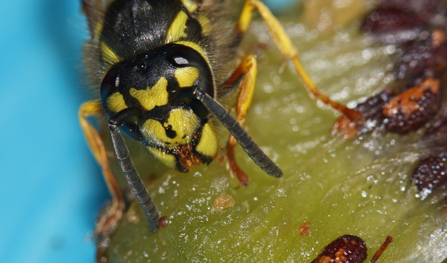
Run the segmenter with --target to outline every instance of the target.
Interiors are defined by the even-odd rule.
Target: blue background
[[[94,262],[95,248],[92,232],[97,212],[109,196],[99,170],[87,146],[78,123],[77,112],[80,104],[89,98],[85,96],[87,88],[82,85],[81,54],[82,43],[87,36],[87,27],[80,11],[80,1],[56,0],[17,0],[13,1],[1,1],[0,6],[0,162],[0,262],[12,263],[35,262]]]
[[[82,83],[82,71],[81,52],[82,44],[87,37],[87,27],[80,11],[80,0],[18,0],[12,1],[2,0],[0,4],[0,209],[0,262],[10,263],[37,262],[95,262],[95,244],[92,233],[97,212],[109,197],[98,167],[87,146],[78,123],[77,112],[80,104],[87,100],[87,89]],[[271,0],[271,4],[282,6],[285,1]]]

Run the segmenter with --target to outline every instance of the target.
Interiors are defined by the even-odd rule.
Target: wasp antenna
[[[138,173],[130,156],[129,151],[122,135],[119,130],[120,122],[113,118],[111,118],[109,122],[109,127],[111,134],[113,144],[116,154],[118,160],[127,181],[134,195],[135,195],[143,210],[147,219],[150,233],[157,233],[159,228],[158,223],[159,214],[157,209],[145,186]]]
[[[208,109],[210,113],[214,116],[229,130],[230,134],[234,137],[244,150],[255,163],[263,170],[270,175],[277,178],[281,177],[283,174],[281,170],[259,147],[253,140],[249,134],[245,130],[239,122],[218,102],[209,95],[198,88],[196,88],[193,92],[194,97],[202,102],[204,106]]]

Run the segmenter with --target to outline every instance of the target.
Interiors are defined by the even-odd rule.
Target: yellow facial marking
[[[116,92],[107,98],[107,108],[113,112],[117,113],[127,108],[124,98],[122,94],[118,92]]]
[[[200,140],[195,149],[198,152],[205,156],[209,157],[213,157],[216,155],[217,151],[218,144],[217,139],[215,133],[211,127],[209,123],[208,123],[206,124],[205,124],[202,130],[202,134]]]
[[[199,78],[200,74],[199,70],[195,67],[183,67],[185,68],[180,68],[176,69],[175,73],[175,77],[179,84],[180,88],[189,87],[191,87],[196,81]]]
[[[193,42],[187,41],[177,41],[176,44],[178,44],[186,46],[191,48],[198,52],[200,54],[201,54],[204,59],[209,63],[209,60],[205,53],[203,48],[197,44]]]
[[[194,133],[198,129],[200,122],[196,115],[192,111],[183,109],[175,109],[170,112],[168,120],[162,124],[159,121],[150,119],[145,122],[142,127],[142,132],[148,138],[152,138],[154,142],[159,144],[165,147],[172,147],[189,144],[192,140]]]
[[[200,14],[198,17],[198,20],[202,28],[202,32],[204,36],[208,36],[211,31],[211,25],[209,19],[204,14]]]
[[[165,43],[171,43],[176,41],[182,38],[187,36],[186,32],[185,34],[186,27],[187,29],[186,23],[188,19],[188,15],[183,11],[180,11],[175,18],[170,27],[166,36]]]
[[[167,166],[170,167],[174,168],[175,166],[175,156],[171,154],[168,154],[154,147],[147,147],[150,152],[159,160]]]
[[[130,88],[130,95],[139,101],[142,106],[148,111],[152,110],[156,106],[162,106],[168,104],[168,96],[167,87],[168,83],[165,77],[161,77],[157,83],[151,88],[149,87],[145,90],[138,90],[134,88]]]
[[[190,0],[181,0],[183,4],[190,13],[194,13],[197,10],[198,6],[197,4]]]
[[[108,47],[104,42],[101,42],[101,46],[100,44],[101,50],[101,54],[104,61],[109,64],[115,64],[119,62],[120,60],[120,59],[115,52]]]

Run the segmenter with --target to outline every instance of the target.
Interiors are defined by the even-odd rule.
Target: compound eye
[[[111,68],[106,74],[103,79],[101,84],[100,91],[100,99],[102,104],[105,109],[107,108],[107,99],[113,94],[117,92],[118,92],[121,80],[120,79],[120,75],[116,69],[112,68]]]
[[[124,99],[122,95],[120,96],[120,90],[122,86],[123,78],[117,69],[112,67],[105,75],[101,82],[101,86],[99,90],[99,97],[101,101],[102,107],[104,111],[109,118],[113,115],[119,112],[126,105]]]
[[[174,44],[166,52],[166,59],[174,66],[180,68],[190,67],[194,67],[198,69],[200,73],[198,81],[198,87],[203,91],[207,93],[212,97],[214,97],[214,93],[213,80],[209,64],[203,54],[191,47],[187,46]]]
[[[176,46],[170,48],[167,52],[167,58],[171,64],[177,67],[182,67],[189,66],[193,64],[194,64],[194,55],[191,56],[191,49],[187,47],[183,46],[176,45]]]

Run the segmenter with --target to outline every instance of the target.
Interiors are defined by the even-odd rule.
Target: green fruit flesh
[[[332,137],[329,132],[338,115],[327,107],[311,99],[291,67],[287,67],[282,74],[278,72],[282,57],[271,41],[267,49],[256,53],[260,62],[256,90],[252,105],[244,126],[259,145],[283,169],[284,175],[280,180],[270,177],[254,164],[238,145],[237,151],[238,163],[251,179],[248,188],[239,188],[237,179],[231,178],[224,164],[214,161],[209,167],[204,166],[185,174],[166,169],[157,164],[158,170],[148,168],[159,175],[146,185],[162,216],[167,216],[169,225],[154,235],[150,234],[143,214],[137,202],[133,202],[112,237],[105,255],[109,262],[308,262],[316,258],[321,249],[339,236],[347,234],[359,236],[368,244],[368,261],[389,234],[394,240],[378,262],[441,262],[446,256],[446,215],[443,209],[443,189],[439,190],[422,200],[409,179],[415,164],[429,152],[417,132],[404,136],[385,133],[379,126],[363,137],[347,141],[337,136]],[[393,58],[393,46],[374,46],[352,26],[329,37],[315,37],[315,30],[308,31],[299,24],[285,24],[300,52],[303,63],[322,91],[337,101],[348,104],[371,96],[384,88],[391,79],[389,71]],[[236,206],[219,211],[214,208],[214,199],[223,194],[234,196]],[[254,24],[251,38],[258,38],[267,34],[263,24]],[[298,229],[303,222],[311,222],[309,236],[299,236]],[[157,163],[152,157],[144,156],[137,163]],[[139,165],[142,175],[149,173]],[[135,160],[140,151],[132,153]]]

